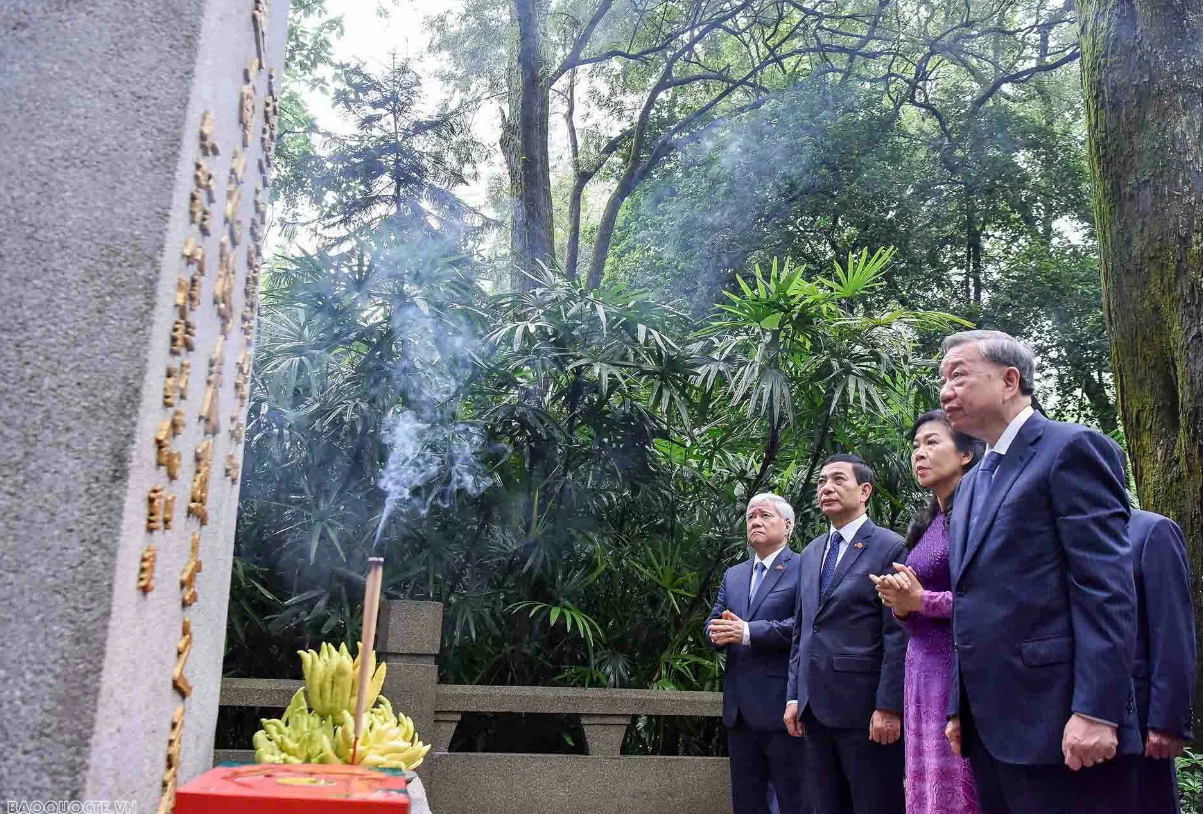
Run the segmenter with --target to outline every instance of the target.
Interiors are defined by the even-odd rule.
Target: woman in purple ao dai
[[[953,597],[949,567],[948,520],[953,494],[963,474],[975,465],[985,451],[982,442],[953,431],[943,411],[935,410],[920,416],[912,430],[912,469],[920,485],[933,493],[932,503],[913,518],[905,540],[910,551],[906,565],[894,565],[898,573],[877,579],[877,591],[910,635],[906,657],[904,695],[905,793],[907,814],[980,814],[981,810],[969,761],[955,755],[945,736],[953,660],[951,617]]]

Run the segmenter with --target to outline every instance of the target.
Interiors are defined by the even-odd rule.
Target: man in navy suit
[[[947,732],[952,745],[969,756],[985,814],[1047,812],[1134,812],[1135,757],[1141,749],[1131,677],[1136,638],[1136,600],[1127,527],[1130,511],[1124,484],[1114,471],[1108,439],[1087,428],[1048,420],[1031,409],[1035,369],[1032,352],[1008,335],[994,331],[966,331],[944,341],[942,405],[954,429],[988,442],[986,456],[960,483],[951,520],[950,562],[953,590],[954,679]]]
[[[1196,644],[1189,569],[1184,536],[1179,526],[1170,519],[1151,512],[1134,509],[1128,528],[1134,551],[1134,574],[1137,591],[1138,625],[1134,677],[1138,723],[1145,743],[1145,758],[1138,761],[1137,792],[1143,814],[1176,814],[1180,811],[1175,760],[1183,751],[1184,741],[1193,737],[1193,694],[1196,664]]]
[[[1196,644],[1189,569],[1184,535],[1177,524],[1162,515],[1134,509],[1127,529],[1132,543],[1138,626],[1133,676],[1138,722],[1144,742],[1144,759],[1137,761],[1137,793],[1143,814],[1176,814],[1180,811],[1175,760],[1183,751],[1184,741],[1193,737],[1193,695],[1196,664]],[[1127,483],[1126,453],[1112,440],[1116,472]]]
[[[723,722],[728,732],[733,809],[738,814],[770,814],[769,782],[775,790],[780,814],[803,814],[802,778],[802,748],[787,732],[780,718],[780,703],[785,694],[798,576],[797,558],[787,544],[794,525],[794,511],[786,499],[765,492],[752,498],[746,511],[747,538],[754,557],[727,570],[704,631],[714,646],[726,652],[723,711]]]
[[[896,533],[876,526],[865,513],[873,487],[873,471],[858,456],[843,454],[830,457],[822,466],[817,495],[820,509],[830,522],[829,532],[814,539],[801,554],[801,574],[794,623],[784,721],[791,734],[804,740],[806,757],[806,790],[817,814],[903,814],[905,805],[901,723],[906,635],[877,594],[870,576],[894,572],[893,563],[905,561],[904,540]]]

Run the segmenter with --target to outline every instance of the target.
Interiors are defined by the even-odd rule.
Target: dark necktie
[[[832,533],[827,551],[824,559],[820,576],[820,596],[824,595],[835,573],[842,538],[837,530]]]
[[[757,562],[756,564],[750,592],[749,602],[753,601],[761,584],[767,568],[763,562]]]
[[[970,517],[970,530],[971,534],[976,530],[992,487],[994,474],[1002,460],[1003,456],[992,450],[986,454],[979,466],[972,497]]]

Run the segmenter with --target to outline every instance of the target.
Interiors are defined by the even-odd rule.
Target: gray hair
[[[1031,349],[1008,334],[1000,331],[986,330],[971,330],[953,334],[943,339],[943,352],[946,354],[955,347],[969,343],[974,343],[984,359],[996,365],[1016,368],[1021,376],[1019,386],[1021,394],[1030,396],[1034,394],[1035,358]]]
[[[795,514],[791,504],[785,498],[770,492],[764,492],[753,496],[749,501],[745,513],[755,506],[763,504],[770,504],[787,522],[789,526],[789,533],[787,537],[792,534],[795,524]]]

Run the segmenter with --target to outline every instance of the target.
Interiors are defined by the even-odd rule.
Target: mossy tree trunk
[[[1141,506],[1176,520],[1186,533],[1193,576],[1196,619],[1203,610],[1203,258],[1203,5],[1196,0],[1078,0],[1082,77],[1087,115],[1094,208],[1101,259],[1102,287],[1123,424]],[[1203,710],[1203,688],[1196,679],[1196,711]],[[1203,738],[1203,721],[1196,718],[1195,731]],[[1196,622],[1196,634],[1203,633],[1203,624]]]
[[[516,266],[527,271],[537,271],[538,262],[550,268],[555,267],[553,217],[548,138],[550,103],[549,79],[543,57],[540,21],[546,11],[541,0],[514,0],[519,36],[517,90],[517,121],[511,122],[514,153],[507,165],[510,173],[514,205],[511,235],[511,255]],[[521,289],[528,290],[536,285],[530,277],[520,273],[515,277]]]

